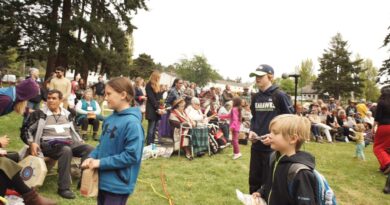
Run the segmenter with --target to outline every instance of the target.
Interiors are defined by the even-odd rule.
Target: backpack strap
[[[272,101],[275,107],[275,109],[279,115],[281,113],[280,108],[280,101],[278,96],[280,92],[279,88],[276,88],[276,89],[272,91],[271,95]]]
[[[288,191],[289,195],[289,199],[291,199],[292,201],[293,195],[293,180],[298,173],[302,170],[312,170],[307,165],[300,163],[293,163],[290,167],[288,171],[287,178]]]

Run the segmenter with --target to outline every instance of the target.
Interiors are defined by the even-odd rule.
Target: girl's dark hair
[[[171,88],[175,87],[177,83],[181,80],[180,78],[176,78],[173,83],[171,87]]]
[[[135,104],[134,98],[135,94],[135,92],[131,82],[129,78],[123,77],[117,77],[106,83],[117,92],[119,93],[126,92],[127,94],[126,101],[130,103],[131,106],[134,106]]]
[[[385,108],[389,108],[390,106],[390,85],[386,86],[381,88],[381,94],[378,101],[378,106],[379,104]]]
[[[234,97],[233,100],[233,107],[237,107],[239,112],[239,116],[240,122],[242,121],[241,114],[242,109],[241,102],[242,101],[240,97]]]

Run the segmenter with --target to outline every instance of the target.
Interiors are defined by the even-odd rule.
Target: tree
[[[294,80],[290,79],[291,78],[284,79],[280,78],[276,78],[275,81],[275,82],[280,88],[281,89],[285,92],[292,96],[294,96],[295,88]]]
[[[352,91],[357,95],[361,94],[362,90],[361,91],[362,80],[359,75],[362,70],[360,66],[362,59],[358,59],[353,61],[350,58],[351,53],[347,50],[348,42],[343,40],[341,34],[338,34],[332,38],[329,49],[325,49],[323,54],[321,58],[319,58],[320,66],[320,73],[318,77],[314,83],[314,88],[318,90],[321,94],[327,92],[332,95],[337,99],[341,96],[348,97]]]
[[[133,60],[133,64],[130,68],[130,77],[133,78],[140,77],[145,79],[149,78],[149,77],[155,68],[156,65],[150,55],[143,53],[144,54],[140,54],[139,57]]]
[[[389,84],[390,82],[390,78],[388,77],[390,74],[390,56],[388,59],[384,60],[382,66],[379,70],[379,74],[377,80],[380,84]],[[385,38],[384,40],[383,47],[390,45],[390,32]],[[383,81],[381,77],[385,77],[387,78],[383,78]],[[388,28],[390,31],[390,26]],[[389,50],[390,52],[390,49]]]
[[[205,86],[208,82],[223,79],[218,73],[216,70],[212,69],[211,65],[209,64],[208,64],[207,60],[204,56],[196,55],[191,59],[184,59],[180,60],[180,62],[175,64],[176,69],[176,73],[184,80],[191,81],[189,82],[194,82],[197,84],[201,87]]]
[[[98,71],[109,75],[128,74],[131,63],[132,53],[132,39],[128,38],[136,27],[131,22],[132,15],[140,9],[148,10],[144,0],[117,0],[113,1],[107,0],[53,0],[49,1],[39,0],[30,0],[26,1],[14,0],[0,1],[0,48],[5,44],[1,40],[4,35],[2,31],[13,30],[15,35],[9,35],[18,39],[14,42],[21,42],[17,47],[21,59],[26,59],[26,63],[32,64],[35,60],[42,61],[44,58],[47,62],[47,78],[57,65],[77,70],[85,80],[88,76],[88,71]],[[3,52],[8,49],[2,49]]]
[[[362,93],[361,97],[362,97],[369,101],[377,101],[380,95],[380,91],[376,84],[376,79],[378,75],[378,70],[377,68],[373,66],[372,60],[368,59],[367,59],[362,62],[362,69],[365,71],[360,73],[360,78],[363,79],[362,86]]]
[[[314,74],[313,67],[313,63],[311,59],[307,59],[303,61],[302,61],[300,66],[296,68],[298,71],[300,75],[299,82],[299,88],[301,88],[305,86],[310,84],[315,81],[316,77]]]

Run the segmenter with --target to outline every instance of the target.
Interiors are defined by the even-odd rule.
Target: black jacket
[[[261,136],[269,133],[269,124],[274,117],[281,114],[292,114],[289,107],[291,106],[291,101],[288,95],[281,91],[276,91],[279,87],[273,85],[263,92],[261,90],[253,96],[251,104],[251,114],[252,112],[251,126],[250,130],[255,132],[259,136]],[[269,152],[273,150],[268,146],[264,145],[261,141],[256,141],[258,142],[252,144],[252,149],[259,151],[267,151]],[[275,98],[276,96],[279,105],[274,105],[272,98],[273,92],[277,92]]]
[[[315,158],[311,154],[302,151],[298,151],[297,153],[289,157],[284,155],[281,159],[279,154],[276,158],[272,164],[271,177],[269,177],[267,182],[263,190],[258,190],[266,201],[268,205],[314,205],[318,203],[316,193],[317,186],[317,182],[314,174],[312,171],[315,167]],[[310,170],[300,170],[292,180],[289,183],[287,179],[288,174],[288,170],[293,163],[301,163],[306,165],[312,169]],[[289,193],[289,186],[291,191]]]
[[[159,108],[160,100],[162,97],[161,93],[155,93],[152,88],[150,83],[148,83],[145,88],[147,98],[146,105],[146,112],[145,116],[147,120],[154,120],[152,121],[160,120],[161,116],[157,113],[157,111]]]

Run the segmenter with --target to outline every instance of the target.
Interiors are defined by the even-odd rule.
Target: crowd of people
[[[231,143],[233,148],[232,159],[236,160],[242,157],[239,144],[246,144],[251,141],[249,172],[249,191],[253,196],[264,198],[268,204],[302,204],[303,200],[310,199],[303,204],[316,204],[312,170],[315,166],[313,155],[299,150],[302,144],[311,140],[320,143],[351,142],[356,142],[356,158],[365,160],[364,149],[373,142],[374,152],[380,164],[380,170],[388,176],[384,191],[390,194],[390,126],[390,86],[382,88],[379,101],[374,103],[362,99],[358,102],[351,98],[346,106],[339,100],[332,98],[292,105],[290,97],[274,84],[274,70],[271,66],[262,64],[249,76],[255,78],[256,92],[251,92],[248,86],[240,93],[234,93],[228,84],[223,91],[219,87],[198,88],[196,84],[176,78],[170,88],[160,84],[161,73],[155,70],[146,83],[140,76],[133,81],[123,77],[113,79],[106,83],[100,77],[98,83],[88,86],[78,74],[72,82],[65,78],[65,68],[57,67],[54,76],[43,83],[39,83],[39,70],[32,69],[28,78],[15,86],[0,90],[0,116],[14,111],[24,116],[24,124],[28,126],[26,139],[32,156],[38,156],[40,152],[45,156],[58,161],[58,195],[68,199],[76,198],[70,187],[70,169],[72,157],[80,157],[83,168],[100,169],[98,204],[125,204],[129,195],[133,192],[141,161],[143,147],[156,143],[167,137],[172,139],[174,151],[183,151],[187,160],[193,160],[195,155],[202,156],[206,150],[194,150],[198,133],[206,133],[207,142],[210,134],[220,148],[224,148]],[[25,204],[55,204],[55,202],[40,196],[34,190],[30,189],[18,178],[20,167],[13,161],[5,157],[0,157],[0,179],[10,183],[0,183],[0,196],[4,196],[6,188],[15,188],[25,199],[34,198],[34,202]],[[302,163],[311,168],[296,176],[296,180],[307,188],[294,190],[292,199],[284,202],[285,190],[280,183],[287,183],[280,178],[286,174],[284,166],[290,166],[292,162]],[[88,134],[89,125],[92,125],[92,139],[101,141],[96,148],[84,143],[89,139]],[[105,117],[102,113],[104,105],[113,110],[112,115]],[[9,138],[3,137],[0,141],[0,147],[6,147]],[[142,120],[147,120],[147,131],[143,135]],[[271,154],[277,152],[277,161],[271,161]],[[102,128],[100,137],[97,135]]]

